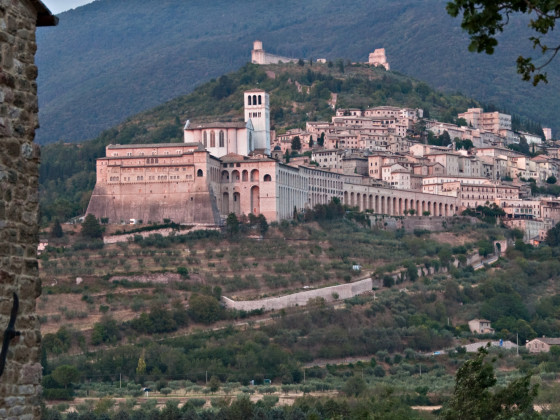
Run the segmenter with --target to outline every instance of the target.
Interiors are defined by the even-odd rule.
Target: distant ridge
[[[161,1],[155,8],[152,0],[135,0],[133,8],[129,3],[111,0],[100,0],[60,15],[59,27],[39,31],[37,59],[39,70],[40,128],[37,132],[37,142],[44,144],[60,140],[76,142],[95,137],[102,131],[139,112],[191,91],[199,84],[239,67],[250,60],[253,40],[258,39],[278,55],[308,59],[324,57],[332,61],[339,57],[353,61],[366,61],[373,48],[385,47],[392,69],[426,81],[436,87],[462,92],[485,102],[496,104],[506,111],[527,115],[558,132],[560,125],[555,114],[560,104],[557,93],[560,80],[557,65],[549,69],[549,86],[536,87],[520,82],[514,65],[520,39],[526,38],[524,22],[513,22],[509,32],[503,36],[496,55],[492,57],[467,53],[466,37],[459,27],[459,22],[446,16],[444,0],[413,1],[357,0],[342,3],[331,0],[313,0],[303,3],[290,0],[279,2],[250,0],[242,2],[220,0],[205,2]]]

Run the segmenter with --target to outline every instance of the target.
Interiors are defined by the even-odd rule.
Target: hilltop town
[[[559,148],[552,140],[550,129],[544,128],[543,135],[512,130],[512,116],[498,112],[486,112],[481,108],[471,108],[457,115],[454,124],[427,118],[422,109],[381,106],[366,108],[336,108],[336,94],[331,94],[330,104],[334,111],[331,121],[307,121],[305,128],[271,130],[269,94],[260,88],[245,91],[243,121],[186,122],[183,130],[184,144],[108,145],[105,157],[97,160],[97,182],[87,212],[113,223],[133,221],[158,222],[167,219],[177,223],[222,226],[230,213],[262,215],[269,221],[280,221],[336,198],[346,205],[365,212],[397,217],[447,217],[468,212],[474,214],[490,207],[498,209],[497,215],[506,226],[523,230],[525,241],[536,244],[544,240],[547,231],[560,221],[560,200],[547,192],[547,187],[556,183],[560,163]],[[265,54],[260,42],[256,40],[252,54],[253,61],[265,63],[293,59]],[[310,87],[297,85],[300,92],[309,94]],[[531,195],[536,191],[543,191],[542,196]]]
[[[559,220],[557,191],[558,149],[549,130],[519,123],[519,116],[486,110],[473,99],[445,96],[373,62],[352,63],[293,60],[279,65],[270,54],[271,65],[249,63],[237,72],[209,82],[190,95],[143,114],[83,145],[57,144],[45,149],[45,174],[74,173],[63,184],[87,209],[83,225],[54,223],[39,257],[45,292],[38,302],[46,362],[45,394],[50,401],[61,397],[98,398],[115,395],[191,407],[194,400],[208,409],[207,393],[217,392],[210,403],[235,393],[267,393],[286,408],[314,386],[314,396],[328,399],[335,390],[353,399],[350,385],[360,376],[367,389],[390,386],[408,418],[416,418],[411,406],[420,403],[435,411],[453,391],[452,371],[489,341],[489,351],[498,356],[497,374],[504,383],[515,383],[521,371],[545,361],[557,364],[560,325],[554,309],[558,301],[559,246],[536,246]],[[83,375],[68,390],[52,378],[67,363],[78,366]],[[547,390],[538,402],[554,406],[557,367],[538,376]],[[91,197],[75,187],[87,185],[83,180],[96,181]],[[89,408],[75,401],[72,408],[81,413]],[[72,167],[65,155],[82,163]],[[93,174],[86,160],[97,165]],[[357,92],[370,92],[365,100]]]

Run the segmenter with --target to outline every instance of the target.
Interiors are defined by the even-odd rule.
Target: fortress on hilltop
[[[390,66],[387,60],[385,51],[384,47],[379,49],[375,49],[374,52],[370,53],[368,63],[373,66],[381,66],[385,68],[388,72],[390,70]]]
[[[297,63],[299,59],[285,57],[271,54],[264,51],[262,41],[256,40],[253,44],[253,49],[251,52],[251,62],[255,64],[264,65],[282,63]],[[384,48],[374,49],[374,52],[370,53],[367,64],[374,66],[383,66],[387,71],[390,70],[390,66],[388,62]],[[327,59],[318,59],[317,62],[325,63]]]
[[[294,63],[298,62],[298,59],[290,58],[271,54],[264,51],[261,41],[257,40],[253,42],[253,49],[251,55],[251,59],[252,63],[261,65],[283,63],[288,63],[292,62]]]

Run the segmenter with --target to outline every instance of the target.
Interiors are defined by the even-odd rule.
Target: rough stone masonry
[[[36,49],[35,32],[36,26],[56,26],[57,20],[39,0],[0,0],[0,333],[5,342],[0,360],[4,367],[0,381],[0,419],[34,419],[40,417],[40,402],[42,369],[39,362],[40,342],[39,324],[35,311],[35,301],[41,291],[36,253],[38,242],[38,178],[39,148],[33,141],[38,122],[38,110],[36,78],[39,71],[33,62]],[[4,340],[10,318],[15,319],[14,328],[20,333],[9,340]],[[14,304],[14,292],[19,298],[18,316],[11,315]]]

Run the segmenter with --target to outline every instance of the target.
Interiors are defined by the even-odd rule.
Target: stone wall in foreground
[[[40,335],[38,319],[35,312],[35,301],[40,293],[41,287],[38,278],[38,267],[36,255],[38,243],[38,178],[39,148],[33,142],[37,122],[37,68],[33,62],[36,49],[35,30],[37,19],[37,10],[31,1],[0,0],[0,334],[3,340],[10,321],[14,300],[14,292],[19,298],[19,307],[14,329],[22,334],[11,339],[3,373],[0,377],[0,418],[34,419],[40,417],[40,385],[42,369],[39,363]]]

